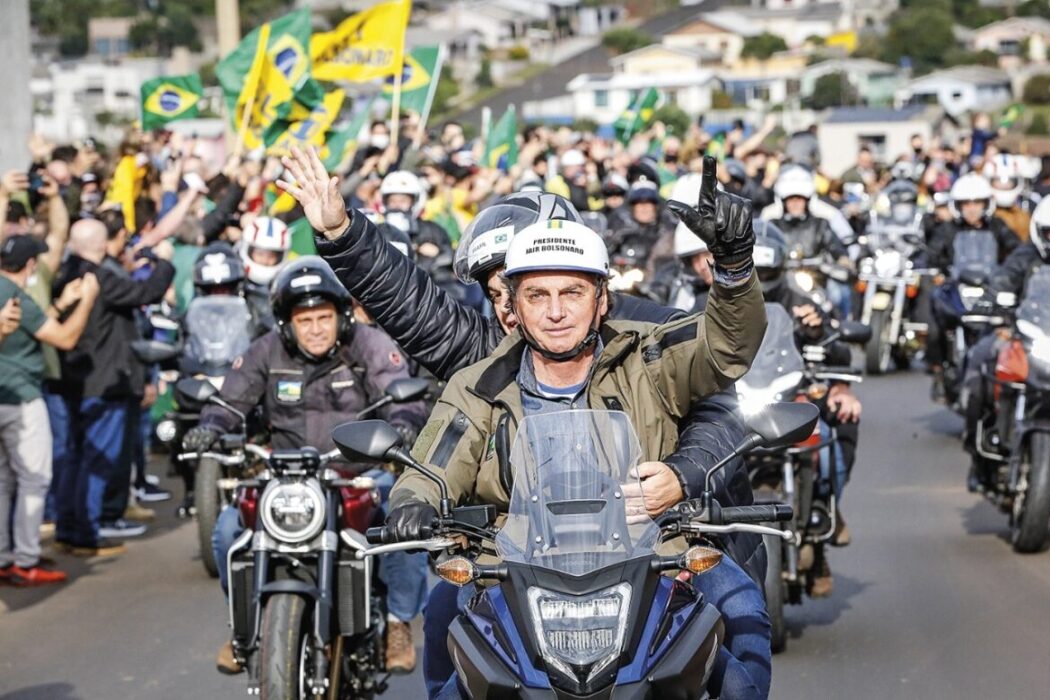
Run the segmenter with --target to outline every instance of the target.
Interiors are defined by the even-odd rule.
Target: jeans
[[[110,481],[107,485],[103,505],[102,522],[108,523],[121,519],[128,505],[131,485],[131,477],[136,448],[140,446],[141,441],[138,435],[143,412],[141,408],[141,397],[134,397],[128,400],[123,445],[117,467]]]
[[[46,405],[52,436],[52,477],[45,503],[44,520],[52,523],[57,521],[57,499],[58,487],[63,478],[62,469],[65,464],[57,459],[61,452],[71,450],[72,430],[69,406],[63,397],[45,390],[43,396]]]
[[[722,613],[726,636],[715,663],[709,683],[710,695],[725,700],[759,700],[768,696],[771,680],[770,624],[762,592],[752,579],[732,560],[726,556],[716,568],[692,580],[705,598]],[[424,613],[424,639],[423,670],[428,698],[445,700],[459,697],[454,667],[448,653],[446,641],[448,630],[466,599],[457,600],[458,588],[443,581],[437,584],[432,591]]]
[[[423,609],[427,593],[427,553],[394,552],[380,556],[379,575],[387,587],[386,599],[388,612],[402,622],[408,622],[415,618]],[[221,586],[224,593],[228,593],[227,555],[232,544],[244,530],[238,509],[228,505],[220,514],[213,529],[211,540]],[[385,503],[394,482],[393,474],[384,470],[371,470],[365,474],[375,480]]]
[[[54,457],[57,472],[61,475],[57,493],[56,540],[67,544],[90,547],[97,544],[105,491],[118,469],[126,433],[127,401],[90,398],[68,400],[70,427],[68,440],[56,450]]]
[[[39,398],[20,404],[0,404],[0,566],[14,564],[26,568],[37,565],[40,554],[39,530],[44,514],[44,503],[51,480],[52,446],[46,406],[44,400]]]
[[[852,287],[848,284],[828,279],[826,287],[826,291],[828,299],[841,316],[842,320],[850,317],[852,302]]]

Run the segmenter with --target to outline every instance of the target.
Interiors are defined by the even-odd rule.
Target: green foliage
[[[915,73],[922,73],[945,65],[945,55],[956,46],[952,29],[953,15],[938,2],[930,2],[915,5],[897,12],[891,17],[887,34],[883,42],[882,60],[896,64],[905,56],[910,57]]]
[[[972,65],[976,64],[991,67],[997,67],[999,57],[995,52],[987,49],[976,52],[968,51],[958,48],[954,48],[945,53],[943,64],[947,66],[968,65]]]
[[[432,114],[439,115],[446,113],[449,108],[449,103],[452,98],[458,95],[460,88],[452,72],[450,65],[447,62],[443,64],[438,84],[435,90],[434,100],[432,106]]]
[[[1045,105],[1050,104],[1050,74],[1033,75],[1025,84],[1023,92],[1023,102],[1027,104],[1040,105]]]
[[[201,47],[197,31],[191,17],[184,8],[172,8],[169,15],[145,15],[131,26],[128,37],[130,46],[137,51],[145,51],[154,55],[168,56],[175,46],[184,46],[194,51],[199,51]]]
[[[861,101],[856,89],[848,80],[846,74],[838,71],[821,76],[815,81],[813,93],[805,101],[807,107],[818,110],[841,106],[857,104]]]
[[[1045,136],[1050,135],[1050,126],[1046,114],[1040,112],[1035,114],[1029,123],[1025,131],[1026,135],[1037,136]]]
[[[494,84],[493,78],[491,72],[491,60],[487,57],[483,57],[480,62],[479,69],[475,79],[478,88],[483,89],[492,87]]]
[[[741,56],[745,58],[755,58],[761,60],[765,60],[771,57],[775,52],[787,50],[788,47],[786,41],[778,35],[768,32],[763,33],[752,37],[745,38],[742,49]]]
[[[1038,16],[1050,19],[1050,4],[1045,0],[1026,0],[1016,7],[1015,14],[1018,16]]]
[[[672,104],[666,104],[654,110],[652,118],[652,122],[661,122],[666,126],[668,134],[679,136],[683,136],[687,133],[691,120],[686,112],[676,105]]]
[[[595,120],[585,117],[576,119],[572,122],[571,127],[572,131],[587,133],[593,133],[597,131],[600,125]]]
[[[826,39],[822,36],[814,34],[807,37],[805,42],[814,46],[824,46],[826,43]]]
[[[602,35],[602,45],[610,50],[615,54],[623,54],[652,44],[654,40],[649,34],[630,27],[622,27],[609,30]]]
[[[712,93],[712,109],[731,109],[733,106],[733,100],[731,95],[721,90],[717,90]]]
[[[201,78],[202,86],[205,87],[216,87],[219,85],[216,73],[217,60],[214,60],[201,65],[198,71]]]
[[[530,54],[528,47],[521,45],[514,45],[508,51],[508,59],[516,61],[529,60]]]

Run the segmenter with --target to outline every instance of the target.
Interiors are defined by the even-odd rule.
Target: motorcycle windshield
[[[661,530],[646,513],[634,514],[639,500],[627,497],[640,495],[641,485],[633,470],[642,454],[638,439],[626,413],[614,411],[575,410],[529,416],[520,424],[511,454],[511,466],[514,479],[508,518],[496,538],[497,549],[504,560],[578,576],[628,560],[653,555]]]
[[[187,357],[205,366],[227,366],[246,351],[251,342],[251,315],[245,300],[238,296],[209,296],[195,298],[190,304],[185,317],[185,325],[187,340],[185,353]]]
[[[758,352],[749,371],[736,383],[741,410],[746,414],[751,413],[772,402],[792,399],[787,393],[794,391],[803,378],[804,361],[796,346],[794,335],[795,322],[782,305],[766,303],[767,328]]]
[[[1018,329],[1026,336],[1032,339],[1043,338],[1050,344],[1050,267],[1041,266],[1030,277],[1025,287],[1025,295],[1017,310],[1017,317]]]
[[[954,279],[958,279],[965,272],[988,274],[998,262],[998,246],[994,235],[988,231],[967,230],[957,233],[953,242],[953,254],[952,275]]]

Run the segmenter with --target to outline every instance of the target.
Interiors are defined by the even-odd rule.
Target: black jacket
[[[101,291],[91,311],[84,331],[74,349],[60,354],[62,380],[51,383],[52,391],[71,398],[100,397],[108,399],[124,399],[143,396],[145,370],[131,352],[130,343],[141,338],[134,314],[139,307],[160,302],[174,279],[175,269],[168,261],[156,260],[151,276],[143,281],[134,281],[116,259],[107,256],[98,266],[78,256],[72,254],[63,264],[55,284],[55,298],[66,284],[91,271],[96,274]]]
[[[349,292],[406,353],[441,380],[489,356],[505,335],[496,320],[456,301],[423,271],[386,242],[374,224],[352,210],[349,230],[333,241],[316,236],[317,251],[331,266]],[[700,496],[707,469],[743,439],[746,430],[736,413],[736,396],[730,389],[697,404],[681,426],[678,452],[664,460],[676,470],[688,497]],[[686,316],[682,313],[632,296],[614,295],[612,318],[661,323]],[[715,496],[723,503],[744,505],[753,503],[749,477],[740,460],[734,460],[714,481]],[[758,537],[745,534],[734,537],[733,557],[760,582],[765,571],[765,552]]]
[[[1023,294],[1029,278],[1034,271],[1045,264],[1034,245],[1030,243],[1026,243],[1015,248],[993,274],[990,289],[993,294],[999,292],[1012,292],[1020,298]]]
[[[809,215],[802,219],[789,219],[783,218],[772,222],[780,228],[788,245],[789,250],[801,250],[803,258],[811,258],[826,254],[835,260],[848,256],[848,250],[831,228],[827,220],[813,215]]]
[[[219,396],[246,415],[259,404],[263,405],[273,449],[293,449],[311,445],[323,453],[332,449],[331,431],[340,424],[358,419],[359,411],[382,396],[387,385],[393,380],[408,377],[407,363],[389,338],[378,329],[354,324],[351,337],[333,358],[315,363],[288,352],[276,331],[269,332],[254,342],[226,376]],[[424,401],[402,404],[390,404],[379,411],[379,416],[413,435],[420,430],[428,415]],[[237,432],[240,427],[238,419],[222,406],[207,405],[202,412],[200,424],[221,433]]]
[[[952,265],[954,253],[953,246],[956,234],[961,231],[974,230],[974,227],[954,221],[947,221],[939,224],[934,228],[928,242],[930,266],[946,270]],[[1020,243],[1017,237],[1001,219],[992,216],[987,222],[986,228],[995,236],[998,246],[999,259],[995,263],[1003,262]]]

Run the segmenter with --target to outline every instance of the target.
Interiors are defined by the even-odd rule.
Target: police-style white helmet
[[[1029,237],[1044,262],[1050,262],[1050,197],[1044,197],[1035,208],[1031,216]]]
[[[243,229],[239,253],[245,267],[245,273],[251,282],[262,285],[269,285],[280,267],[284,263],[291,248],[291,235],[286,224],[278,219],[267,217],[256,217]],[[251,255],[253,250],[273,251],[280,254],[277,262],[272,265],[265,265],[252,260]]]
[[[599,234],[577,222],[565,220],[541,221],[528,226],[512,237],[506,253],[504,274],[509,277],[530,272],[563,271],[583,272],[604,278],[609,277],[609,257],[605,242]]]
[[[774,185],[774,195],[781,203],[789,197],[798,196],[808,200],[815,196],[816,190],[815,180],[811,172],[802,167],[790,167],[781,172]]]
[[[990,217],[995,209],[996,205],[991,185],[986,178],[976,173],[969,173],[957,179],[950,191],[950,197],[949,208],[953,217],[959,220],[962,216],[959,206],[962,202],[974,201],[982,201],[986,203],[984,218]]]
[[[385,209],[387,196],[394,194],[403,194],[413,197],[413,203],[411,209],[412,216],[418,218],[422,212],[426,202],[425,190],[419,178],[411,172],[402,170],[392,172],[384,177],[380,186],[380,196]]]
[[[679,222],[675,228],[674,243],[675,255],[679,257],[690,257],[697,254],[708,251],[708,245],[694,233],[683,223]],[[670,199],[691,204],[698,201],[702,178],[701,173],[688,173],[677,180],[673,186]]]

